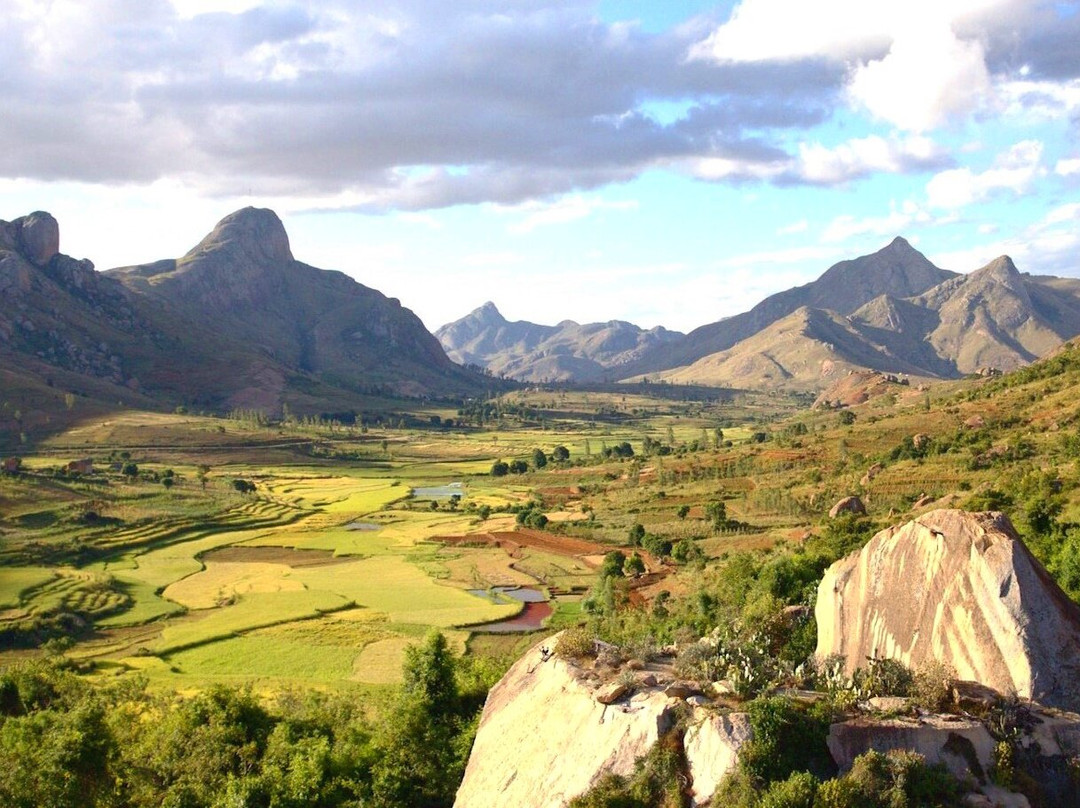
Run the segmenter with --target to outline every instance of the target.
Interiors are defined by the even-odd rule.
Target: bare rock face
[[[744,713],[719,714],[696,709],[694,719],[684,737],[684,746],[687,762],[693,774],[692,795],[694,805],[703,805],[712,798],[724,777],[736,768],[740,748],[753,737],[749,716]]]
[[[56,219],[47,212],[37,211],[9,222],[0,221],[0,249],[16,251],[36,266],[45,266],[59,251],[59,228]]]
[[[655,690],[636,693],[625,704],[607,705],[597,702],[594,686],[579,678],[570,662],[542,653],[538,644],[515,663],[499,683],[489,692],[467,768],[455,802],[455,808],[560,808],[587,790],[607,773],[630,775],[637,757],[647,754],[659,737],[675,724],[674,701]],[[541,645],[551,645],[550,637]]]
[[[1080,609],[1065,595],[1019,539],[1007,518],[998,512],[973,514],[957,510],[937,510],[877,534],[862,550],[835,563],[826,572],[819,589],[815,612],[818,626],[817,656],[843,655],[849,672],[871,657],[897,659],[912,667],[933,658],[953,667],[960,679],[977,681],[1005,694],[1013,693],[1047,705],[1074,711],[1080,710]]]
[[[39,211],[30,214],[16,221],[20,225],[19,232],[20,244],[23,254],[33,263],[39,266],[45,266],[59,251],[59,230],[57,220],[48,213]]]

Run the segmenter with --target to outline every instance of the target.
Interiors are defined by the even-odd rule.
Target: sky
[[[0,0],[0,220],[46,209],[60,221],[61,250],[104,269],[184,255],[229,212],[248,205],[273,208],[285,223],[295,258],[318,267],[340,270],[412,308],[432,331],[491,300],[508,319],[538,322],[623,320],[685,331],[743,311],[773,292],[811,281],[836,261],[872,252],[901,234],[942,268],[969,272],[1006,253],[1027,273],[1080,276],[1080,0],[729,0],[452,0]]]

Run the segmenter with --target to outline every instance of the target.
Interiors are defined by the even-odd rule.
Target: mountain
[[[553,326],[506,320],[491,301],[461,319],[441,327],[434,333],[451,359],[461,363],[480,365],[495,375],[533,382],[566,380],[570,379],[581,382],[609,381],[622,377],[621,368],[658,346],[672,342],[684,335],[659,327],[646,330],[627,322],[614,320],[604,323],[581,324],[568,320]]]
[[[704,357],[729,349],[803,307],[826,309],[845,316],[881,295],[904,298],[919,294],[955,276],[952,272],[938,268],[901,237],[896,237],[890,244],[873,254],[837,263],[811,283],[783,291],[766,298],[747,312],[699,327],[681,339],[655,348],[627,368],[629,377],[689,365]]]
[[[820,390],[847,372],[866,369],[921,378],[954,378],[986,368],[1011,370],[1027,364],[1080,333],[1080,284],[1056,278],[1039,278],[1020,273],[1010,258],[1004,255],[968,275],[953,275],[922,293],[905,298],[883,293],[846,315],[825,308],[803,307],[726,349],[702,357],[688,365],[650,375],[671,382],[758,388],[784,387],[792,389]],[[848,305],[861,295],[847,296]]]
[[[207,409],[256,408],[275,413],[287,402],[298,413],[347,409],[359,394],[452,395],[479,393],[491,384],[483,376],[452,363],[418,318],[398,301],[358,283],[342,273],[317,269],[293,259],[285,229],[273,211],[247,208],[227,216],[201,242],[181,258],[99,272],[89,263],[59,253],[59,225],[50,214],[39,212],[0,225],[0,368],[7,383],[23,391],[19,409],[71,393],[95,401],[156,408],[185,404]]]
[[[301,372],[329,385],[362,392],[382,391],[410,395],[462,393],[478,390],[482,383],[478,375],[453,364],[418,318],[399,302],[361,284],[340,272],[317,269],[294,259],[283,224],[271,210],[246,208],[227,216],[195,247],[179,259],[111,270],[106,274],[135,293],[161,301],[194,321],[210,324],[231,343],[243,344],[260,358],[247,364],[258,391],[280,395],[289,384],[288,373]],[[274,365],[288,369],[284,375],[270,367]]]

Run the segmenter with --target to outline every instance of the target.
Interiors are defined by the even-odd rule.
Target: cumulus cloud
[[[911,137],[863,137],[839,144],[795,146],[847,101],[902,129],[920,132],[973,105],[990,79],[1004,108],[1076,110],[1076,22],[1023,0],[918,0],[907,2],[742,0],[721,26],[702,16],[661,33],[599,19],[597,0],[369,0],[361,5],[347,0],[9,0],[0,34],[0,89],[6,102],[0,121],[0,176],[120,184],[175,180],[208,196],[300,199],[309,208],[419,211],[460,204],[512,204],[623,183],[657,167],[716,182],[841,183],[879,172],[899,173],[945,167],[930,141]],[[915,60],[905,29],[914,18],[934,22],[934,47]],[[1029,67],[1024,81],[1001,88],[1000,76],[1016,79],[1019,63]],[[670,118],[653,114],[663,105],[679,111]],[[917,82],[920,92],[899,92]]]
[[[897,34],[888,53],[883,58],[866,63],[855,70],[847,90],[851,99],[877,117],[905,130],[921,132],[938,127],[951,117],[975,110],[990,93],[991,83],[981,42],[959,40],[946,22],[931,23],[916,27],[909,25]]]
[[[926,136],[888,137],[872,135],[867,137],[852,139],[831,148],[818,143],[800,143],[797,175],[807,182],[823,184],[837,184],[874,173],[897,173],[941,167],[947,164],[949,159],[945,152]]]
[[[211,195],[259,194],[320,198],[363,210],[421,210],[463,203],[514,202],[626,181],[650,168],[688,159],[731,159],[751,174],[755,165],[774,160],[781,149],[762,134],[821,122],[843,71],[829,66],[719,65],[688,61],[685,54],[702,33],[691,24],[658,35],[597,19],[593,2],[522,0],[510,6],[497,0],[393,0],[256,3],[248,0],[96,0],[92,3],[17,1],[16,12],[0,34],[0,85],[5,95],[5,113],[0,122],[0,175],[122,183],[177,177]],[[664,124],[647,113],[649,103],[692,101],[687,114]]]
[[[1054,101],[1063,83],[1080,76],[1080,17],[1074,4],[1033,3],[1028,0],[893,0],[871,3],[854,0],[820,0],[814,3],[791,3],[784,0],[741,0],[730,18],[691,49],[695,58],[718,63],[826,61],[842,63],[848,69],[844,92],[850,104],[904,130],[926,132],[968,112],[1000,103],[999,93],[1022,107]],[[1008,87],[1021,73],[1045,88],[1044,98],[1021,87]]]
[[[1043,144],[1035,140],[1027,140],[1014,145],[1007,151],[996,158],[992,167],[982,172],[976,172],[967,167],[948,170],[935,175],[929,182],[926,187],[928,203],[931,207],[943,209],[958,209],[983,200],[998,192],[1007,191],[1020,195],[1028,192],[1036,179],[1046,174],[1046,169],[1042,165]]]

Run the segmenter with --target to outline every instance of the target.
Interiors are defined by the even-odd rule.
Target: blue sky
[[[743,311],[771,292],[810,281],[837,260],[871,252],[902,234],[943,268],[970,272],[1003,252],[1033,274],[1080,275],[1080,1],[992,0],[654,2],[510,0],[319,0],[11,0],[0,12],[0,76],[5,102],[0,121],[0,219],[46,209],[60,219],[62,250],[104,268],[180,256],[228,213],[247,204],[273,208],[283,218],[297,259],[346,273],[410,306],[432,330],[491,299],[508,318],[545,322],[621,319],[685,330]]]

